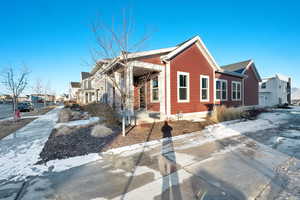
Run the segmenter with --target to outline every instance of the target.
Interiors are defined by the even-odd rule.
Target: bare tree
[[[24,65],[22,65],[22,67],[18,69],[17,69],[12,66],[9,67],[3,70],[3,72],[1,74],[1,82],[6,89],[10,94],[12,96],[13,104],[13,112],[17,111],[16,110],[16,106],[18,102],[18,98],[26,88],[28,85],[28,78],[30,73],[26,66]]]
[[[92,58],[94,62],[94,65],[98,68],[99,76],[107,78],[112,83],[114,90],[117,90],[119,92],[120,96],[122,115],[122,135],[125,136],[125,122],[127,118],[130,118],[130,113],[128,116],[128,107],[132,98],[133,94],[129,91],[128,84],[125,83],[129,74],[129,70],[130,52],[135,52],[139,51],[143,43],[149,38],[150,34],[145,34],[138,39],[131,37],[133,34],[133,29],[132,18],[124,12],[123,15],[122,20],[117,22],[118,26],[114,25],[114,18],[112,21],[111,25],[108,26],[100,21],[94,24],[93,29],[95,36],[97,47],[93,50],[92,54]],[[118,67],[123,81],[119,81],[119,77],[114,73]],[[107,59],[103,59],[100,63],[98,57],[103,58],[109,58]],[[106,70],[111,66],[116,66],[115,68],[111,68],[111,70]]]

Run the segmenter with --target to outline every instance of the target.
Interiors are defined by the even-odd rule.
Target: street
[[[269,113],[264,113],[256,120],[226,122],[208,127],[203,131],[182,137],[167,138],[158,143],[153,142],[148,145],[122,148],[102,153],[102,159],[91,163],[59,172],[50,172],[28,178],[26,182],[17,182],[1,187],[19,192],[18,199],[92,199],[96,200],[113,199],[255,199],[299,199],[300,171],[299,153],[300,143],[300,131],[299,127],[300,117],[300,111],[297,107],[292,110],[279,110]],[[47,166],[51,169],[55,167]]]
[[[2,119],[12,117],[12,112],[13,114],[12,109],[13,111],[12,104],[0,104],[0,119]],[[34,107],[35,109],[39,109],[45,106],[44,105],[43,103],[37,103],[39,104],[35,104]],[[22,112],[21,116],[22,114],[22,116],[26,116],[27,112]]]

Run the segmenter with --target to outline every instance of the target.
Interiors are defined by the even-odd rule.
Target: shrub
[[[91,135],[95,137],[99,137],[101,138],[106,137],[113,134],[113,133],[112,129],[109,128],[101,124],[97,124],[99,125],[94,126],[92,130]]]
[[[65,108],[61,110],[59,114],[59,122],[67,122],[71,120],[72,114],[70,109],[66,108]]]
[[[222,105],[220,106],[216,106],[214,107],[210,117],[208,118],[215,123],[231,120],[243,118],[246,114],[246,112],[241,110],[240,108],[227,108],[226,106]]]
[[[95,116],[100,118],[104,118],[104,121],[107,125],[112,126],[119,126],[119,122],[117,113],[107,104],[101,103],[90,103],[92,104],[85,105],[81,108],[85,111],[88,112],[91,116]]]

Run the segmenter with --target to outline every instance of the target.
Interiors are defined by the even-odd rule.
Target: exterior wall
[[[214,75],[214,71],[208,62],[199,49],[196,44],[194,44],[177,56],[170,61],[170,94],[171,110],[171,114],[184,113],[200,112],[205,111],[211,109],[214,102],[213,96],[214,92],[214,81],[213,79]],[[185,103],[178,102],[177,97],[177,72],[188,72],[189,74],[190,97],[189,102]],[[209,102],[200,102],[200,75],[205,75],[209,76]]]
[[[222,79],[227,80],[227,101],[215,101],[215,104],[220,105],[226,105],[228,107],[233,107],[242,106],[243,92],[242,94],[243,87],[242,83],[242,78],[231,76],[219,73],[216,73],[215,78],[218,79]],[[241,82],[241,100],[232,100],[232,81],[234,81]]]
[[[259,86],[259,82],[256,77],[251,65],[245,73],[246,76],[249,76],[245,79],[244,84],[244,105],[247,106],[258,105],[259,103],[259,92],[258,90]]]

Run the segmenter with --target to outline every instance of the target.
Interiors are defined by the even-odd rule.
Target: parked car
[[[22,112],[27,112],[25,111],[29,112],[34,110],[34,109],[33,105],[29,102],[22,102],[20,103],[19,103],[17,107],[19,111],[20,110]]]

